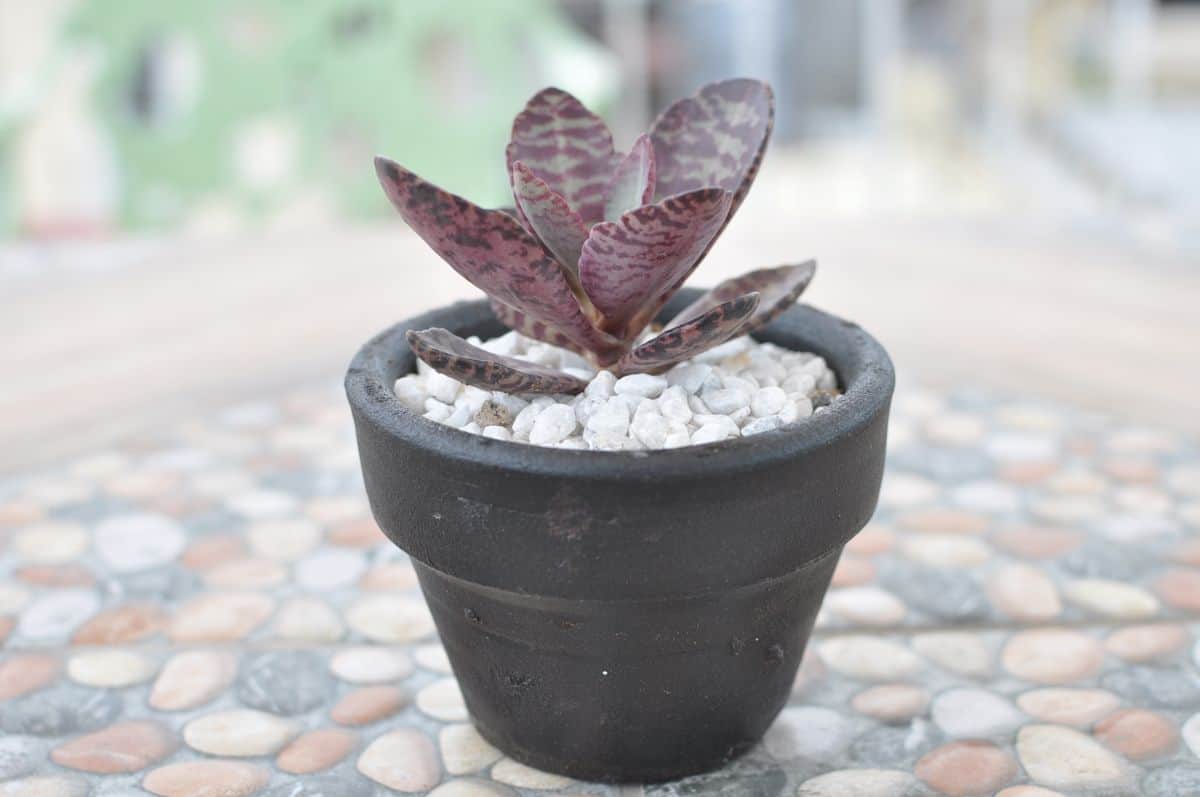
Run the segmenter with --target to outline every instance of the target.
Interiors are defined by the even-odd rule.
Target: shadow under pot
[[[894,372],[884,348],[857,326],[806,306],[793,307],[754,337],[825,357],[845,392],[823,413],[772,432],[715,444],[636,453],[562,450],[490,439],[441,425],[407,411],[393,394],[393,382],[416,368],[405,331],[440,326],[462,336],[494,337],[504,331],[484,301],[455,304],[400,323],[366,343],[345,376],[366,488],[373,514],[386,535],[410,556],[473,721],[484,738],[513,758],[533,767],[586,780],[632,783],[669,780],[719,767],[757,743],[786,702],[814,622],[843,546],[873,515],[880,487]],[[662,314],[668,318],[699,295],[683,290]]]

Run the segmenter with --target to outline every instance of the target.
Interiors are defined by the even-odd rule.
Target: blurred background
[[[474,292],[403,227],[375,183],[370,157],[378,151],[482,205],[506,202],[503,150],[512,118],[535,90],[550,83],[568,89],[608,119],[621,150],[671,101],[723,76],[761,76],[775,86],[779,114],[772,148],[746,204],[694,279],[706,285],[739,271],[817,256],[822,266],[806,300],[863,324],[891,348],[905,383],[977,388],[1057,401],[1193,433],[1200,427],[1200,3],[1156,0],[458,0],[433,4],[351,0],[122,0],[0,0],[0,470],[12,470],[105,443],[120,435],[299,384],[335,380],[359,343],[384,325]]]

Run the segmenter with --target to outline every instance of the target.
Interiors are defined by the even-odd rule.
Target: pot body
[[[503,331],[484,302],[462,303],[400,324],[367,343],[351,365],[346,381],[371,509],[385,534],[410,555],[472,718],[483,735],[510,756],[535,767],[593,781],[662,781],[714,768],[745,751],[759,739],[786,701],[814,620],[843,545],[867,522],[875,507],[883,468],[887,415],[895,376],[885,351],[860,328],[809,308],[794,307],[756,335],[789,348],[821,353],[836,371],[846,393],[823,414],[775,432],[714,445],[638,453],[568,451],[497,441],[436,424],[406,411],[392,395],[392,382],[416,366],[403,336],[406,329],[442,326],[462,335],[492,336]],[[663,313],[669,316],[697,295],[684,291]]]
[[[838,557],[835,550],[785,576],[721,592],[688,597],[618,601],[545,598],[482,587],[416,564],[419,579],[472,716],[482,735],[512,757],[537,768],[588,780],[649,782],[667,780],[715,768],[744,752],[759,740],[788,699],[808,637]]]

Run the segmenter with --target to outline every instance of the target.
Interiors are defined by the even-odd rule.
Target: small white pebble
[[[585,395],[578,396],[573,405],[577,420],[580,424],[586,426],[587,422],[593,413],[601,406],[605,403],[606,399],[598,396],[589,396]]]
[[[809,417],[814,413],[813,403],[808,397],[795,399],[794,403],[796,407],[794,420],[797,420]],[[789,421],[785,418],[786,422],[794,422]]]
[[[801,368],[801,372],[811,375],[815,379],[819,379],[826,370],[826,364],[824,359],[820,357],[814,357],[804,363]]]
[[[708,443],[716,442],[727,438],[725,432],[715,425],[709,425],[701,427],[692,433],[690,441],[691,445],[702,445]]]
[[[663,443],[663,448],[676,448],[689,445],[691,444],[691,435],[686,426],[670,430]]]
[[[630,438],[624,433],[619,434],[608,432],[596,432],[589,429],[584,431],[584,438],[590,445],[593,450],[612,451],[635,450],[641,446],[638,442]]]
[[[723,388],[740,390],[752,396],[759,386],[754,380],[733,374],[727,374],[722,377]]]
[[[453,412],[453,408],[434,399],[430,398],[426,402],[424,417],[437,422],[443,422],[447,420]]]
[[[471,408],[473,413],[477,412],[483,404],[491,398],[491,392],[472,386],[464,386],[463,390],[459,397],[456,401],[465,401]]]
[[[662,416],[670,420],[686,423],[692,418],[693,413],[688,402],[688,395],[682,385],[675,385],[667,388],[657,400],[658,409]]]
[[[481,397],[479,393],[473,394],[468,394],[463,392],[455,400],[453,405],[457,408],[464,408],[472,419],[489,399],[489,394],[483,392]]]
[[[453,405],[444,403],[435,398],[430,397],[426,399],[424,406],[425,412],[433,412],[440,413],[444,409],[447,411],[453,411]]]
[[[787,395],[784,390],[778,387],[764,387],[756,391],[751,401],[750,407],[753,415],[758,418],[777,415],[782,409],[787,399]]]
[[[561,350],[548,344],[538,343],[530,347],[523,357],[528,361],[556,368],[560,367],[561,357]]]
[[[461,427],[461,431],[462,431],[474,434],[480,434],[482,430],[478,423],[472,421]]]
[[[735,388],[724,388],[705,392],[700,395],[702,399],[711,412],[718,414],[729,414],[741,408],[748,406],[750,399],[750,393],[744,390]]]
[[[518,334],[514,332],[509,332],[499,337],[484,342],[480,344],[480,348],[496,354],[509,356],[513,355],[518,351],[518,347],[520,343],[520,338]]]
[[[596,434],[601,434],[609,436],[624,436],[627,432],[630,420],[630,413],[627,404],[618,398],[613,398],[608,400],[591,414],[587,423],[587,429]]]
[[[529,405],[528,401],[517,396],[508,394],[498,391],[491,392],[491,400],[498,405],[506,409],[512,418],[515,418],[523,409]]]
[[[751,367],[748,372],[762,385],[768,381],[777,384],[788,376],[787,370],[768,350],[758,349],[750,353]]]
[[[554,404],[547,407],[538,414],[529,433],[529,441],[536,445],[546,445],[558,443],[568,437],[577,428],[577,423],[574,410],[571,406],[562,404]]]
[[[587,368],[569,367],[564,367],[560,369],[565,373],[586,382],[591,379],[593,375],[593,371]]]
[[[697,393],[713,371],[712,366],[702,363],[691,363],[677,366],[667,373],[666,377],[670,386],[680,386],[688,395]]]
[[[721,374],[714,368],[702,383],[698,393],[720,389],[724,386]]]
[[[738,435],[740,431],[735,423],[724,417],[725,423],[714,422],[703,425],[692,434],[691,443],[697,445],[720,441]]]
[[[816,379],[810,374],[801,372],[789,375],[780,385],[785,392],[789,394],[798,393],[807,395],[815,389],[816,385]]]
[[[667,379],[657,375],[639,373],[626,376],[617,380],[614,387],[615,392],[620,395],[629,395],[650,398],[654,398],[660,395],[668,385]]]
[[[424,405],[428,395],[425,385],[425,379],[417,374],[409,374],[396,380],[394,387],[394,391],[397,397],[406,408],[413,412],[425,413]]]
[[[730,413],[726,416],[736,424],[740,425],[751,416],[751,412],[750,407],[746,406],[738,409]]]
[[[702,426],[714,423],[721,423],[727,416],[718,414],[706,413],[698,413],[693,416],[692,423],[696,426]]]
[[[538,416],[542,411],[541,405],[531,403],[517,415],[512,424],[512,430],[513,436],[517,439],[528,439]]]
[[[584,392],[585,396],[593,397],[608,398],[614,395],[614,386],[617,380],[614,374],[609,371],[599,371],[592,379]]]
[[[512,440],[512,434],[508,428],[498,425],[491,425],[483,428],[482,433],[483,436],[500,440]]]
[[[469,406],[463,404],[454,406],[450,415],[441,422],[456,428],[461,428],[471,421],[472,414]]]
[[[763,417],[758,417],[748,422],[742,427],[741,432],[742,436],[750,436],[773,430],[780,428],[783,422],[778,415],[770,415]]]
[[[696,395],[688,395],[688,404],[694,415],[695,414],[706,414],[710,413],[710,410],[701,398]]]
[[[637,413],[630,426],[630,431],[645,447],[653,449],[662,447],[669,432],[668,422],[659,413],[651,411]]]
[[[735,357],[744,352],[753,344],[753,340],[747,336],[740,336],[706,351],[694,358],[695,362],[712,363]]]
[[[595,368],[583,357],[576,353],[566,349],[560,349],[560,367],[565,370],[568,369],[580,369],[588,372],[586,379],[590,379],[595,373]]]
[[[427,380],[427,389],[429,394],[440,401],[447,404],[452,404],[464,385],[450,377],[440,373],[434,373]]]
[[[817,380],[817,387],[822,390],[829,391],[836,389],[836,378],[833,372],[827,368]]]
[[[571,437],[557,443],[556,447],[561,449],[582,450],[587,450],[589,445],[580,437]]]

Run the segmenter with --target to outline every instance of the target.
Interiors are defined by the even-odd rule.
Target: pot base
[[[611,782],[660,782],[718,768],[753,747],[788,700],[810,630],[840,554],[840,547],[787,575],[730,590],[682,598],[643,600],[573,600],[524,595],[470,583],[413,562],[468,708],[482,736],[512,758],[535,768],[584,780]]]

